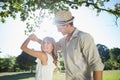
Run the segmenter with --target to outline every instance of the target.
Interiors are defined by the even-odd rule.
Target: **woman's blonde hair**
[[[46,41],[47,41],[51,43],[53,47],[52,54],[53,59],[54,59],[53,63],[57,66],[58,58],[57,52],[57,48],[55,40],[51,37],[45,37],[42,42]],[[42,45],[43,43],[40,44]]]

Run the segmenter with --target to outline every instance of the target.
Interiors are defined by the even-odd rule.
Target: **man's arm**
[[[93,77],[94,79],[92,80],[102,80],[102,75],[103,71],[94,71],[93,73]]]
[[[89,65],[93,72],[93,80],[102,80],[102,73],[104,68],[104,64],[102,62],[97,48],[91,35],[87,35],[87,34],[82,38],[83,40],[82,41],[84,42],[81,43],[82,47],[83,50],[82,50],[84,53],[85,58],[87,61]]]

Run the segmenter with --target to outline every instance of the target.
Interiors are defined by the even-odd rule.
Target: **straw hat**
[[[70,11],[57,11],[59,12],[55,13],[54,24],[59,25],[63,25],[73,22],[74,17],[72,15]]]

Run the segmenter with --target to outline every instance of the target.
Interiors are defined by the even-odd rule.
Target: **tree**
[[[4,23],[6,18],[9,17],[13,17],[11,18],[15,19],[18,12],[20,15],[21,20],[23,21],[33,19],[33,20],[37,18],[39,19],[41,19],[47,15],[51,13],[53,13],[58,10],[68,10],[69,8],[70,7],[74,9],[77,9],[82,6],[87,6],[85,7],[91,8],[97,12],[98,13],[102,12],[100,11],[105,11],[113,15],[115,15],[115,16],[117,20],[120,16],[120,3],[116,3],[113,8],[107,7],[105,5],[110,2],[112,1],[109,0],[0,0],[0,21]],[[28,23],[26,23],[27,25],[28,32],[34,31],[34,27]],[[34,12],[36,11],[38,10],[40,11],[38,16],[36,16]],[[39,23],[42,21],[40,20],[37,22]],[[46,10],[48,10],[47,14],[46,12],[45,14]],[[32,14],[34,16],[29,16]],[[35,27],[37,27],[36,25]],[[39,15],[39,18],[38,17]]]
[[[109,50],[107,46],[106,48],[106,46],[101,44],[97,44],[97,47],[100,55],[103,63],[107,61],[110,57],[109,54]]]
[[[10,63],[9,59],[5,58],[1,58],[0,61],[0,72],[2,72],[6,71],[7,72],[9,68],[8,67],[9,61]]]
[[[15,59],[15,57],[11,57],[11,56],[8,58],[1,58],[0,61],[0,72],[6,72],[11,71],[9,72],[14,71]]]
[[[110,50],[110,56],[113,61],[115,61],[120,62],[120,57],[119,59],[120,55],[120,49],[118,48],[114,48]]]
[[[110,50],[110,61],[112,65],[112,68],[115,69],[119,69],[120,67],[120,49],[118,48],[114,48]]]
[[[36,58],[29,55],[23,51],[22,51],[21,55],[19,55],[16,59],[16,63],[18,63],[21,67],[21,69],[26,70],[30,69],[32,73],[33,71],[33,69],[36,63],[35,64],[35,60]]]

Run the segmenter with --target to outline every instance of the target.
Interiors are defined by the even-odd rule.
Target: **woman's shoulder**
[[[41,51],[36,51],[36,52],[38,56],[36,57],[40,59],[40,60],[47,57],[46,53],[45,53]]]

